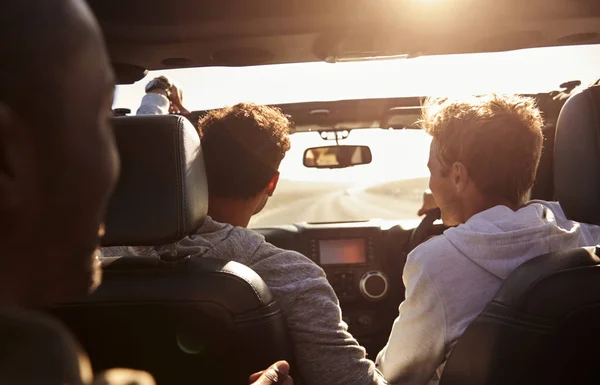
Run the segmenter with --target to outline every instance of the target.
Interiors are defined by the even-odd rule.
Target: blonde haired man
[[[452,348],[465,329],[493,297],[509,274],[522,263],[539,255],[563,249],[594,245],[600,242],[600,227],[567,220],[558,202],[525,201],[533,184],[542,148],[542,118],[532,99],[516,96],[489,95],[463,100],[430,100],[425,103],[423,127],[433,137],[428,165],[431,174],[430,188],[446,225],[456,226],[422,244],[409,254],[403,275],[407,298],[401,305],[388,342],[377,358],[378,367],[391,384],[425,384],[437,379]]]

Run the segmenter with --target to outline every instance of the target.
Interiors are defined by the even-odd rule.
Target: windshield
[[[557,90],[562,82],[578,80],[587,86],[600,78],[600,45],[542,48],[495,53],[419,57],[414,59],[345,63],[306,63],[230,68],[218,67],[152,71],[144,79],[131,85],[117,87],[114,108],[128,108],[135,112],[144,93],[144,85],[155,76],[166,75],[184,90],[184,105],[191,110],[202,110],[222,107],[240,102],[251,102],[268,104],[389,97],[446,96],[459,94],[512,93],[532,94]],[[372,152],[372,164],[340,169],[311,169],[303,166],[303,153],[307,148],[335,144],[321,138],[317,131],[291,134],[291,148],[281,164],[279,185],[263,211],[253,217],[250,223],[251,227],[288,224],[299,222],[334,222],[375,219],[415,219],[420,206],[422,193],[428,185],[427,162],[431,137],[419,130],[354,129],[340,144],[369,145]]]
[[[291,149],[280,165],[280,180],[276,191],[263,210],[252,218],[250,226],[261,226],[287,224],[301,221],[316,222],[333,222],[367,220],[375,218],[386,219],[405,219],[418,218],[416,213],[420,205],[423,191],[428,187],[428,175],[427,162],[431,137],[421,130],[410,129],[402,130],[360,129],[351,131],[349,137],[339,143],[367,145],[371,148],[373,162],[369,164],[340,169],[325,169],[307,168],[302,165],[304,149],[331,143],[322,139],[318,132],[298,133],[291,135]]]

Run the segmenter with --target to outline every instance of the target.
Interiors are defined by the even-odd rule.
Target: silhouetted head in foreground
[[[25,0],[1,2],[0,7],[0,65],[3,80],[0,84],[0,261],[0,298],[3,305],[40,306],[85,294],[99,278],[94,254],[99,242],[99,233],[107,199],[118,175],[118,160],[109,123],[114,85],[113,76],[102,38],[94,18],[84,2],[75,0]]]

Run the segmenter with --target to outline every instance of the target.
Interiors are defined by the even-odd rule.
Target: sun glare
[[[125,107],[135,111],[144,93],[144,87],[148,80],[158,75],[167,75],[184,89],[184,103],[188,109],[195,110],[216,108],[244,101],[268,104],[390,97],[431,96],[455,96],[490,93],[532,93],[547,92],[558,89],[562,82],[579,79],[585,85],[600,79],[600,45],[589,46],[544,48],[495,53],[437,56],[425,56],[411,59],[340,63],[306,63],[234,68],[219,67],[186,69],[150,72],[147,78],[129,86],[118,87],[114,107]],[[314,180],[359,181],[362,186],[393,178],[405,179],[427,176],[426,159],[420,159],[428,153],[428,136],[417,130],[415,135],[381,130],[354,130],[344,144],[365,144],[371,146],[374,155],[372,164],[345,169],[327,171],[305,168],[302,164],[303,151],[308,147],[328,144],[316,132],[292,135],[292,148],[281,165],[281,177],[307,181]],[[441,2],[443,0],[414,0],[429,3]]]
[[[544,48],[495,53],[436,56],[426,56],[409,59],[329,64],[321,62],[247,67],[216,67],[158,71],[151,71],[146,78],[132,85],[118,86],[114,106],[128,108],[135,112],[144,93],[144,85],[155,76],[165,75],[176,81],[183,89],[187,108],[195,110],[216,108],[244,101],[269,104],[297,102],[385,97],[426,96],[436,95],[498,93],[531,93],[546,92],[558,89],[561,83],[571,80],[581,80],[584,85],[589,84],[600,78],[600,45]],[[419,0],[424,1],[442,1],[438,0]]]
[[[144,86],[153,77],[164,75],[175,81],[184,91],[184,106],[191,110],[213,109],[241,102],[270,104],[395,97],[434,96],[455,96],[492,93],[518,93],[533,94],[558,90],[564,81],[579,80],[586,86],[600,79],[600,45],[530,49],[510,52],[420,57],[397,60],[350,62],[330,64],[322,62],[246,67],[210,67],[150,72],[146,78],[132,85],[117,88],[114,106],[128,108],[135,112],[144,94]],[[281,176],[277,191],[263,212],[253,218],[252,225],[291,223],[302,220],[323,221],[369,218],[415,218],[422,192],[427,186],[428,174],[427,163],[431,138],[421,130],[356,129],[341,144],[370,146],[373,156],[371,164],[341,169],[316,169],[303,167],[303,154],[306,148],[332,144],[315,132],[291,134],[291,148],[279,167]],[[332,217],[332,209],[341,199],[348,204],[343,207],[345,217]],[[441,13],[443,0],[414,0],[416,4],[429,4]],[[368,212],[354,212],[354,207],[369,207]],[[312,209],[305,208],[310,202]]]

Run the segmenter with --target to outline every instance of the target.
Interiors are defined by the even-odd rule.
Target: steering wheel
[[[432,235],[433,229],[433,225],[436,220],[441,218],[441,212],[439,208],[435,208],[427,212],[425,216],[417,227],[413,231],[410,238],[409,247],[409,252],[411,251],[424,241],[428,236]]]

